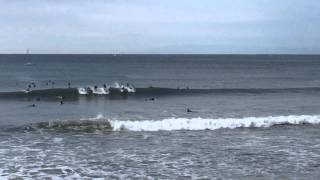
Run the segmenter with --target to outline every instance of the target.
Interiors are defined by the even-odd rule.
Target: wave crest
[[[281,88],[261,89],[257,88],[239,89],[235,88],[227,89],[194,89],[184,88],[186,89],[172,88],[151,87],[143,88],[136,88],[130,85],[121,85],[117,84],[113,86],[104,85],[104,87],[90,86],[85,88],[81,87],[77,88],[64,88],[42,89],[38,89],[26,91],[4,92],[0,92],[0,98],[12,98],[35,97],[54,97],[59,96],[72,97],[76,97],[84,95],[88,96],[93,95],[103,95],[111,97],[121,97],[130,95],[142,97],[166,96],[185,95],[210,94],[224,95],[227,94],[255,94],[278,93],[320,93],[320,87],[292,88]]]
[[[193,118],[189,119],[185,118],[170,118],[158,121],[120,121],[116,120],[114,121],[110,121],[112,129],[116,131],[122,130],[137,131],[163,131],[186,130],[213,130],[225,128],[234,129],[234,128],[257,127],[268,127],[276,125],[289,124],[287,125],[310,124],[320,124],[320,116],[316,115],[313,116],[309,115],[298,115],[300,116],[291,115],[289,116],[279,116],[275,117],[271,116],[267,117],[257,117],[235,118],[221,118],[215,119]]]

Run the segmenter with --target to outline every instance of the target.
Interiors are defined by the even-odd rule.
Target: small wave
[[[132,95],[142,97],[172,96],[179,95],[187,95],[210,94],[224,95],[235,94],[256,94],[279,93],[307,93],[320,92],[320,87],[293,88],[271,88],[267,89],[259,88],[255,88],[239,89],[235,88],[225,89],[191,89],[187,88],[183,89],[165,88],[156,87],[142,88],[135,88],[130,85],[125,86],[117,84],[115,86],[93,87],[82,88],[84,87],[77,88],[63,88],[41,89],[24,91],[6,92],[0,92],[0,98],[4,98],[9,97],[9,98],[35,96],[39,97],[54,96],[71,96],[94,95],[119,96],[127,96]]]
[[[264,127],[270,127],[276,125],[281,125],[285,124],[287,125],[310,124],[320,124],[320,116],[316,115],[313,116],[309,115],[300,115],[298,116],[292,115],[288,116],[279,116],[275,117],[271,116],[267,117],[257,117],[235,118],[221,118],[215,119],[193,118],[189,119],[185,118],[171,118],[165,119],[158,121],[121,121],[115,120],[110,122],[112,129],[116,131],[124,130],[133,131],[163,131],[186,130],[213,130],[227,128],[229,129],[240,128],[257,127],[255,128]]]

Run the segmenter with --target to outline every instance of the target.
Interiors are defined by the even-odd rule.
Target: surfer
[[[63,105],[64,103],[64,101],[62,99],[60,102],[60,105]]]
[[[146,99],[146,101],[155,101],[155,98],[153,96],[152,98]]]
[[[105,84],[103,84],[104,89],[108,88],[107,87],[107,85]]]
[[[72,83],[68,82],[68,88],[71,88],[71,84]]]
[[[33,105],[29,105],[28,107],[36,107],[36,104],[31,104]]]
[[[86,91],[86,92],[91,93],[92,93],[92,91],[89,86],[88,88],[87,86]]]
[[[190,113],[191,112],[195,112],[193,111],[188,108],[187,107],[187,112]]]

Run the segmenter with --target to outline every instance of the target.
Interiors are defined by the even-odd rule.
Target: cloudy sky
[[[28,47],[32,53],[307,53],[320,54],[320,0],[314,0],[97,0],[93,1],[87,0],[0,0],[0,53],[24,53]]]

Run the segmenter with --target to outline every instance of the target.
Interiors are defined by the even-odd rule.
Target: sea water
[[[316,179],[319,175],[320,163],[320,110],[320,56],[292,55],[111,55],[34,55],[0,55],[0,178],[96,178],[119,179],[296,179]]]

